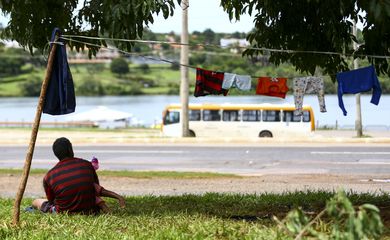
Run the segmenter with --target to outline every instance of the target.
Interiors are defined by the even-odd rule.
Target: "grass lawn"
[[[4,83],[0,84],[0,95],[4,97],[13,96],[17,96],[21,95],[20,87],[19,87],[22,82],[26,81],[26,80],[28,76],[26,75],[19,75],[15,77],[10,77],[6,78],[5,77],[3,81],[7,83]]]
[[[62,214],[54,215],[35,213],[21,213],[21,223],[19,227],[12,227],[10,223],[13,203],[12,199],[0,199],[0,239],[289,239],[281,231],[271,217],[275,215],[281,218],[291,209],[300,207],[305,211],[315,213],[323,209],[326,200],[332,197],[334,193],[318,191],[320,192],[303,192],[287,193],[279,195],[273,194],[251,195],[227,194],[217,194],[211,193],[202,195],[164,196],[150,196],[126,197],[127,206],[124,210],[119,209],[114,201],[108,201],[109,206],[113,209],[113,213],[95,216],[69,215]],[[354,205],[360,205],[364,203],[371,203],[383,209],[389,206],[390,196],[385,194],[381,195],[359,194],[349,193],[348,196]],[[328,223],[322,221],[316,226],[326,232],[329,228]],[[382,239],[390,239],[389,224],[387,219],[387,227]],[[30,204],[31,199],[24,199],[22,203],[22,209]],[[390,213],[387,209],[387,213],[383,211],[381,215]]]
[[[124,171],[119,171],[99,170],[98,175],[100,176],[117,177],[140,178],[169,178],[192,179],[217,178],[241,178],[240,176],[232,174],[226,174],[206,172],[186,172],[164,171],[130,171],[122,170]],[[22,174],[23,170],[21,169],[4,169],[0,168],[0,174]],[[42,175],[47,173],[48,169],[31,169],[29,174],[31,175],[38,174]]]
[[[92,80],[95,80],[99,82],[105,87],[113,85],[124,87],[137,80],[144,79],[154,82],[154,87],[143,87],[142,90],[143,94],[173,94],[180,86],[180,70],[171,70],[170,65],[162,64],[150,64],[150,72],[144,72],[138,67],[140,65],[130,64],[130,73],[123,76],[118,76],[112,73],[110,70],[109,64],[71,64],[70,66],[75,86],[79,86],[84,82]],[[42,80],[45,75],[45,68],[36,68],[33,73],[22,74],[9,77],[2,78],[0,84],[0,96],[6,97],[9,96],[21,96],[20,85],[30,79],[32,74]],[[195,80],[195,72],[190,70],[190,83],[194,84]]]

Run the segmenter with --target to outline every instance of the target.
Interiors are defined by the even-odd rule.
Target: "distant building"
[[[172,43],[178,42],[180,42],[176,40],[178,39],[175,39],[175,35],[169,34],[170,35],[166,35],[165,38],[167,42],[171,43],[170,46],[170,48],[174,49],[175,52],[175,50],[179,50],[181,49],[181,45],[174,44]]]
[[[5,48],[22,48],[19,44],[18,42],[14,41],[4,40],[0,40],[1,43],[4,44]]]
[[[230,39],[221,38],[223,39],[220,39],[220,46],[223,48],[231,48],[230,51],[230,52],[235,53],[240,53],[242,48],[246,47],[250,45],[249,42],[246,41],[246,39],[228,38]]]
[[[70,51],[70,49],[68,49],[68,55],[69,63],[93,63],[91,62],[98,63],[103,63],[110,62],[112,59],[120,57],[121,55],[117,49],[115,48],[108,48],[110,49],[104,48],[102,48],[97,52],[96,57],[92,57],[92,59],[89,59],[88,54],[88,50],[78,52],[74,51]]]
[[[249,42],[248,43],[246,39],[228,38],[230,39],[221,38],[220,41],[220,46],[223,47],[232,47],[236,46],[241,47],[246,47],[250,45]]]
[[[98,59],[112,59],[117,58],[121,56],[118,50],[115,48],[105,49],[107,48],[102,48],[97,52],[96,57]]]

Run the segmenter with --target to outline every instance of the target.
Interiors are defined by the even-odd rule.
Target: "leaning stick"
[[[42,83],[40,95],[38,103],[34,122],[33,126],[28,150],[25,161],[22,175],[21,179],[16,196],[14,204],[13,213],[13,224],[18,226],[20,215],[20,206],[26,186],[28,178],[35,146],[36,141],[39,128],[40,122],[45,100],[47,89],[49,83],[53,65],[56,48],[56,44],[53,44],[50,52],[47,67],[45,78]],[[57,42],[57,36],[55,40]]]

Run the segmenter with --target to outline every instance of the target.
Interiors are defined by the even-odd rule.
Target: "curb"
[[[64,136],[70,139],[73,143],[78,144],[138,144],[143,145],[148,144],[201,145],[252,145],[256,146],[267,145],[320,145],[359,144],[369,144],[376,145],[381,144],[386,145],[390,144],[390,133],[379,137],[371,137],[357,138],[352,136],[351,132],[339,131],[318,131],[307,136],[298,136],[274,138],[237,138],[231,137],[193,138],[187,138],[161,137],[158,131],[151,133],[147,131],[129,132],[120,131],[116,132],[111,131],[107,132],[79,131],[70,131],[63,130],[59,131],[39,131],[37,139],[36,145],[51,145],[56,138]],[[31,129],[0,129],[0,144],[7,145],[28,145],[30,140]]]

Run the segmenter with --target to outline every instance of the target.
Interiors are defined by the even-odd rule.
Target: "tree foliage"
[[[22,73],[22,68],[25,63],[25,59],[24,58],[16,57],[12,58],[0,56],[0,76],[10,76],[20,74]]]
[[[349,69],[348,61],[341,55],[324,55],[307,53],[267,52],[259,48],[286,49],[305,51],[316,51],[344,53],[344,55],[354,54],[355,57],[366,58],[359,55],[375,55],[390,56],[390,2],[381,0],[329,0],[325,1],[315,0],[296,0],[292,1],[274,0],[221,0],[221,5],[229,15],[230,19],[240,19],[240,15],[247,13],[253,15],[255,19],[253,31],[248,34],[247,38],[255,49],[248,49],[242,54],[252,57],[263,54],[269,54],[271,62],[277,65],[284,62],[291,62],[299,71],[314,74],[317,67],[321,67],[325,73],[334,76],[337,72]],[[104,36],[121,39],[131,39],[142,38],[144,27],[154,21],[153,14],[162,14],[166,18],[174,13],[175,3],[181,4],[181,0],[91,0],[87,1],[79,0],[31,0],[27,1],[15,0],[0,0],[0,12],[10,16],[10,21],[2,32],[2,36],[17,41],[32,52],[35,47],[42,50],[47,46],[50,34],[54,27],[62,28],[64,33],[73,35]],[[357,51],[353,50],[351,43],[355,38],[352,34],[352,20],[363,22],[362,36],[364,41]],[[369,62],[375,65],[377,72],[390,74],[390,68],[387,59],[375,58],[368,57]],[[130,50],[133,45],[128,42],[113,42],[118,48]],[[69,45],[77,50],[84,49],[86,45],[71,40]],[[206,30],[205,42],[213,42],[215,38],[213,31]],[[99,46],[107,44],[100,40],[87,40]],[[90,54],[95,54],[100,48],[88,46]]]
[[[34,47],[42,50],[46,47],[49,40],[48,38],[55,27],[62,29],[66,34],[75,35],[100,36],[104,35],[112,38],[131,39],[142,38],[144,26],[154,22],[153,15],[162,13],[165,19],[174,14],[175,2],[180,4],[181,0],[114,0],[91,0],[87,1],[81,0],[32,0],[28,1],[16,0],[0,0],[0,9],[2,13],[10,16],[10,21],[2,33],[3,37],[15,40],[32,52]],[[94,47],[89,47],[76,42],[70,42],[70,46],[74,47],[78,50],[83,49],[87,47],[91,50],[89,54],[95,54],[98,48]],[[131,49],[131,43],[122,43],[116,42],[117,47]],[[90,42],[100,45],[106,43],[96,40]],[[77,8],[82,3],[81,9]]]
[[[390,56],[390,5],[389,1],[373,0],[329,0],[325,1],[313,0],[296,0],[292,1],[274,0],[221,0],[221,4],[231,19],[240,19],[240,15],[247,13],[254,16],[254,30],[248,34],[247,38],[254,48],[284,49],[310,51],[336,52],[347,54],[355,54],[356,58],[358,54]],[[338,55],[328,55],[304,53],[270,52],[270,61],[277,65],[284,62],[291,62],[298,70],[314,74],[316,67],[322,67],[326,73],[331,75],[349,68],[345,57]],[[362,31],[364,42],[356,52],[352,49],[351,42],[357,40],[352,34],[353,20],[362,22],[364,27]],[[387,59],[372,58],[368,57],[369,61],[376,66],[377,72],[390,74],[389,66]],[[268,53],[259,49],[248,49],[243,54],[247,56],[254,56]]]

